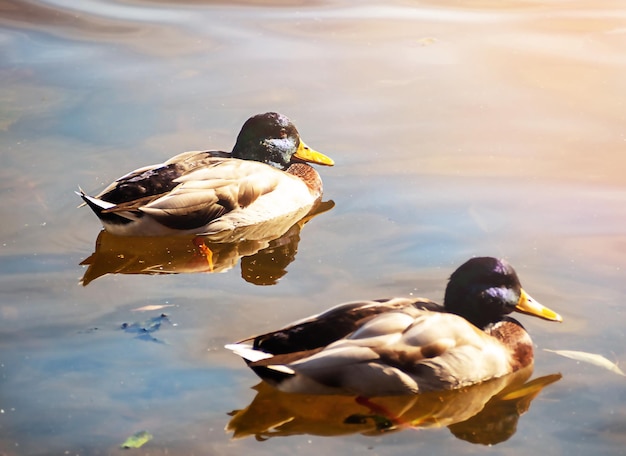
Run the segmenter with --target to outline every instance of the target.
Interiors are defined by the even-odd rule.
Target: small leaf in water
[[[145,431],[138,431],[127,439],[124,443],[120,445],[123,449],[139,448],[146,443],[152,439],[153,437],[149,432]]]
[[[565,350],[558,350],[544,349],[545,351],[552,352],[565,357],[579,361],[586,362],[606,369],[622,376],[626,376],[626,375],[618,366],[601,355],[579,351]]]
[[[162,305],[148,305],[141,307],[133,309],[131,310],[134,311],[151,311],[158,310],[169,307],[173,307],[175,305],[171,304],[166,304]]]

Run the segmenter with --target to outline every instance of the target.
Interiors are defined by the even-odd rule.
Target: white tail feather
[[[273,357],[273,355],[268,353],[253,349],[250,345],[244,344],[228,344],[224,347],[230,350],[239,356],[251,362],[259,361],[264,359],[268,359]]]
[[[76,191],[75,193],[83,198],[87,199],[92,203],[97,206],[103,209],[108,209],[115,206],[115,204],[98,199],[90,196],[81,191]]]
[[[270,369],[287,374],[291,375],[295,375],[296,373],[294,370],[284,365],[268,365],[267,367]]]

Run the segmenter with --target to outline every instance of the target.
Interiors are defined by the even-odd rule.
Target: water
[[[625,361],[622,300],[625,294],[626,140],[624,5],[613,1],[403,2],[292,2],[286,5],[258,2],[59,2],[0,2],[0,142],[1,146],[0,197],[0,448],[3,455],[116,454],[125,438],[144,428],[154,436],[137,454],[318,454],[492,453],[621,454],[626,440],[625,379],[598,367],[560,357],[542,348],[598,352],[613,361]],[[441,300],[446,279],[455,267],[473,255],[503,256],[515,266],[527,291],[565,317],[562,325],[521,317],[537,346],[534,379],[560,373],[562,378],[544,387],[519,419],[514,435],[490,448],[457,438],[446,428],[365,435],[358,430],[344,434],[323,419],[314,426],[294,420],[295,434],[262,442],[250,437],[233,439],[229,413],[244,409],[255,400],[257,378],[222,345],[353,299],[415,294]],[[125,172],[189,149],[231,148],[241,124],[250,114],[278,110],[294,120],[307,144],[336,159],[336,167],[320,169],[331,209],[308,222],[289,245],[294,257],[280,266],[275,285],[257,285],[244,274],[238,256],[222,273],[104,274],[82,286],[87,267],[78,265],[95,251],[100,225],[73,193],[78,185],[92,193]],[[146,327],[164,311],[168,316],[157,330],[146,336],[122,329],[124,323]],[[275,407],[253,423],[279,413],[286,398],[269,398]]]

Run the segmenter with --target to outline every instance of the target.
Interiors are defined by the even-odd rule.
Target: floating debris
[[[126,449],[140,448],[142,446],[153,438],[153,435],[146,431],[138,431],[127,439],[125,442],[120,445],[121,448]]]
[[[164,308],[173,307],[174,307],[174,304],[164,304],[162,305],[148,305],[141,307],[133,309],[130,310],[136,312],[153,311],[160,310]]]
[[[626,375],[617,365],[601,355],[579,351],[565,350],[558,350],[544,349],[545,351],[555,353],[562,356],[579,361],[580,361],[595,365],[603,368],[622,376],[626,376]]]
[[[168,315],[163,313],[161,315],[142,322],[126,323],[122,323],[121,327],[125,332],[137,334],[136,338],[160,343],[165,343],[167,342],[157,338],[152,334],[160,329],[163,322],[172,324]]]

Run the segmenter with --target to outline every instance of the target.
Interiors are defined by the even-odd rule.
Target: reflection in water
[[[96,241],[94,253],[79,264],[89,266],[80,282],[85,286],[96,279],[107,274],[147,274],[208,273],[225,272],[234,267],[241,257],[242,278],[248,282],[258,285],[273,285],[286,274],[286,268],[295,258],[302,228],[309,220],[322,213],[331,210],[334,206],[333,200],[320,203],[305,217],[285,229],[284,224],[274,225],[267,223],[262,226],[267,235],[259,240],[242,240],[238,242],[213,242],[210,237],[193,236],[159,237],[139,237],[115,236],[104,230],[100,232]]]
[[[532,366],[507,376],[463,389],[424,393],[419,395],[370,398],[347,396],[323,396],[283,393],[262,381],[253,388],[258,392],[251,403],[245,409],[233,411],[226,430],[233,433],[233,438],[242,438],[254,435],[259,440],[265,440],[271,437],[306,434],[325,436],[335,436],[359,433],[364,435],[375,436],[383,433],[407,429],[447,427],[459,439],[487,445],[497,444],[510,438],[515,432],[519,417],[528,410],[533,399],[548,385],[561,379],[561,374],[553,374],[527,381],[532,373]]]

